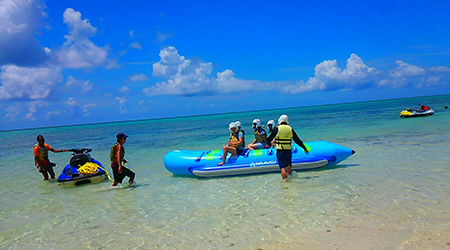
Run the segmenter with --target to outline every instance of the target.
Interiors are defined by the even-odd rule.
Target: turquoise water
[[[0,249],[444,249],[450,246],[450,163],[450,113],[443,106],[450,106],[450,95],[262,111],[178,118],[0,132],[3,142],[0,146],[2,180],[1,184]],[[223,178],[200,179],[174,176],[163,167],[163,156],[173,149],[207,150],[221,148],[228,138],[228,123],[239,119],[247,132],[246,141],[251,141],[251,120],[258,118],[265,123],[270,119],[276,120],[282,114],[289,115],[291,124],[304,141],[326,140],[354,149],[357,153],[336,166],[295,173],[289,182],[283,182],[279,173]],[[62,187],[55,183],[44,182],[34,166],[32,150],[37,135],[42,134],[50,145],[56,149],[87,147],[93,149],[91,155],[109,168],[109,150],[118,131],[131,135],[125,145],[127,158],[136,174],[137,186],[112,189],[109,181],[75,187]],[[399,111],[424,102],[436,111],[435,115],[423,118],[399,119]],[[70,158],[70,153],[50,153],[50,159],[58,165],[54,171],[59,174]]]

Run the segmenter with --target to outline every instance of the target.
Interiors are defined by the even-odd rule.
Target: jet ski
[[[426,116],[430,116],[434,114],[436,112],[429,107],[421,104],[421,105],[420,109],[413,109],[407,108],[407,109],[400,112],[400,117],[402,118],[419,117]]]
[[[66,150],[72,152],[69,164],[65,166],[57,180],[60,185],[64,185],[75,186],[87,183],[95,183],[103,181],[106,179],[107,174],[100,162],[91,157],[90,153],[93,149],[84,148],[79,149],[72,149]]]

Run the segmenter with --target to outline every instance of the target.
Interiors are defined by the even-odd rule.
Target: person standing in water
[[[125,153],[125,149],[123,145],[126,141],[128,136],[123,133],[116,134],[117,141],[111,148],[110,155],[111,167],[113,171],[114,181],[112,186],[117,186],[119,182],[120,184],[127,175],[129,178],[129,184],[133,183],[136,174],[129,169],[122,165],[128,162],[124,159]]]
[[[287,115],[281,115],[278,120],[279,126],[275,127],[273,133],[269,136],[268,141],[270,142],[275,138],[274,145],[277,151],[276,155],[281,173],[282,177],[285,181],[288,181],[287,176],[288,175],[292,174],[291,164],[292,166],[292,139],[296,143],[302,148],[306,154],[310,153],[304,144],[297,135],[296,132],[287,124],[289,123]]]
[[[48,151],[51,151],[55,153],[64,152],[68,150],[64,149],[60,150],[54,149],[46,143],[44,138],[42,135],[38,135],[37,140],[38,144],[37,144],[33,147],[33,151],[34,155],[35,165],[38,169],[38,170],[43,176],[45,181],[49,181],[49,173],[51,179],[55,179],[55,174],[53,168],[56,164],[51,162],[48,158]]]

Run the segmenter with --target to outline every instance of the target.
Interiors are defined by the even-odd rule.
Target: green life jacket
[[[122,161],[124,158],[125,153],[125,149],[122,144],[122,150],[120,154],[120,158],[122,159],[116,159],[116,157],[117,153],[116,148],[119,144],[120,143],[116,143],[111,147],[110,156],[110,160],[112,163],[117,162],[122,162]]]

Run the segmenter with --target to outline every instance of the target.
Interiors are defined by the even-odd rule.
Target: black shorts
[[[280,168],[280,169],[285,168],[292,165],[292,151],[290,150],[277,150],[276,157],[277,155],[278,164]]]
[[[123,166],[122,167],[122,173],[118,173],[118,167],[119,167],[118,163],[111,163],[111,167],[113,171],[114,181],[119,182],[117,183],[122,183],[123,179],[127,176],[130,178],[134,177],[135,175],[136,174],[129,169]]]

